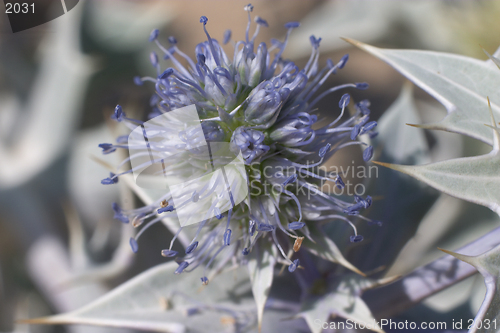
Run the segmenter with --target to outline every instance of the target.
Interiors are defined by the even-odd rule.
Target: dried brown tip
[[[300,250],[304,237],[298,237],[298,239],[297,237],[293,246],[293,248],[294,252],[298,252]]]

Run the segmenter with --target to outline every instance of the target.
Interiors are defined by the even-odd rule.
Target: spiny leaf
[[[49,317],[26,320],[22,322],[33,324],[80,324],[121,327],[162,332],[197,332],[201,326],[206,332],[223,332],[233,328],[228,326],[241,324],[239,315],[245,314],[247,318],[251,317],[255,310],[255,306],[250,295],[250,285],[246,271],[242,268],[224,273],[218,276],[206,287],[202,287],[198,274],[194,273],[174,275],[177,265],[174,261],[155,267],[126,282],[106,295],[86,306],[76,311]]]
[[[374,163],[396,170],[409,175],[445,193],[468,201],[486,206],[500,215],[500,133],[497,131],[493,131],[493,150],[488,154],[479,156],[454,159],[441,162],[418,166],[408,166],[377,162]],[[490,112],[493,125],[497,130],[491,107]]]
[[[436,250],[436,246],[443,245],[450,247],[456,248],[465,243],[471,242],[490,230],[500,222],[498,215],[482,207],[445,194],[443,193],[422,220],[415,235],[405,246],[399,254],[395,262],[388,271],[388,275],[407,273],[420,266],[439,258],[440,254]],[[477,219],[471,224],[471,216]],[[421,235],[427,235],[423,238]]]
[[[439,52],[410,50],[384,49],[378,48],[350,39],[344,39],[348,42],[364,50],[386,62],[418,86],[430,94],[446,107],[448,114],[441,122],[422,125],[420,127],[428,129],[436,129],[459,133],[473,137],[492,145],[491,132],[484,126],[489,120],[482,107],[485,96],[491,96],[493,112],[496,118],[500,120],[500,91],[497,86],[500,81],[500,72],[489,63],[476,59],[458,55]]]
[[[460,260],[470,264],[476,268],[484,277],[487,290],[484,300],[474,320],[474,325],[469,329],[469,333],[496,332],[500,332],[500,327],[495,324],[500,322],[500,295],[499,291],[500,283],[499,279],[500,275],[500,245],[497,245],[496,247],[478,256],[469,256],[441,249],[440,250],[453,256]]]
[[[248,268],[251,282],[253,295],[257,304],[259,332],[261,328],[265,304],[269,295],[274,275],[274,267],[276,263],[276,249],[273,244],[269,246],[255,246],[249,255]]]
[[[408,166],[376,162],[375,163],[396,170],[409,175],[443,192],[456,197],[488,207],[500,215],[500,155],[498,151],[493,151],[486,155],[456,159],[426,165],[418,166]]]
[[[399,277],[386,278],[379,280],[375,280],[353,274],[350,274],[343,277],[330,292],[318,299],[311,299],[305,302],[300,313],[296,316],[304,318],[308,324],[313,333],[318,333],[323,331],[322,323],[327,323],[330,316],[344,318],[365,326],[375,332],[384,332],[378,325],[372,315],[370,310],[362,299],[361,296],[364,291],[384,285],[392,282]]]

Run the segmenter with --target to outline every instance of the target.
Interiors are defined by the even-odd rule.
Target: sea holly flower
[[[285,24],[287,31],[284,41],[273,40],[270,46],[262,43],[255,47],[255,39],[260,29],[269,26],[263,18],[255,17],[256,31],[250,37],[252,5],[245,6],[249,18],[244,41],[231,42],[231,31],[224,33],[223,44],[233,44],[233,57],[229,56],[218,41],[208,33],[208,17],[202,16],[199,20],[208,39],[195,47],[195,60],[177,48],[177,40],[173,37],[168,38],[169,48],[161,44],[158,30],[152,31],[149,40],[157,45],[163,56],[172,66],[162,71],[157,53],[151,53],[151,63],[157,73],[156,77],[133,78],[137,84],[154,83],[155,93],[151,100],[153,110],[148,118],[152,121],[163,116],[169,117],[175,110],[194,105],[202,126],[180,124],[181,129],[174,134],[159,122],[154,123],[154,133],[147,139],[144,121],[128,118],[121,107],[117,106],[112,118],[140,134],[144,131],[145,149],[135,152],[138,142],[119,137],[116,144],[104,143],[99,145],[105,155],[119,148],[128,148],[131,153],[123,165],[130,161],[133,169],[112,175],[101,182],[106,185],[115,184],[123,174],[132,173],[145,166],[133,162],[140,157],[148,156],[160,167],[150,172],[182,178],[188,176],[200,180],[184,188],[183,201],[174,198],[173,192],[166,190],[164,195],[152,204],[128,211],[113,204],[116,219],[142,229],[130,242],[133,252],[139,249],[138,240],[150,226],[173,214],[179,214],[186,205],[194,203],[207,217],[199,223],[193,238],[182,255],[171,248],[183,229],[182,225],[171,241],[169,248],[162,250],[161,256],[176,257],[179,264],[176,274],[192,270],[201,265],[206,266],[200,281],[208,285],[207,273],[217,256],[222,256],[222,262],[246,262],[244,258],[262,243],[273,244],[279,251],[281,257],[279,261],[287,265],[292,274],[300,265],[300,261],[289,254],[300,250],[304,237],[311,238],[309,228],[318,222],[343,221],[352,226],[353,234],[347,236],[353,242],[362,241],[363,237],[358,234],[352,218],[365,220],[370,224],[380,224],[360,215],[372,202],[372,198],[355,196],[353,203],[321,191],[319,185],[328,182],[342,190],[345,186],[340,174],[329,174],[318,168],[336,152],[349,145],[367,145],[356,139],[361,135],[375,136],[376,122],[370,120],[369,101],[362,101],[356,104],[350,117],[345,112],[352,99],[346,92],[332,111],[336,117],[331,123],[317,127],[318,118],[316,104],[327,95],[335,91],[350,88],[362,90],[369,88],[367,83],[348,83],[318,92],[330,76],[345,66],[348,60],[347,54],[336,63],[330,60],[320,69],[319,58],[320,37],[310,36],[312,51],[308,63],[301,70],[294,62],[282,58],[290,35],[300,25],[297,21]],[[216,174],[215,168],[226,163],[216,151],[224,143],[232,153],[242,157],[245,182],[232,178],[228,173]],[[219,202],[220,196],[211,194],[220,186],[231,189],[248,185],[248,197],[237,204],[232,196],[237,194],[229,191],[231,205],[222,207]],[[177,153],[183,149],[186,153],[180,158],[161,158],[165,152]],[[374,149],[369,145],[362,154],[365,161],[371,159]],[[208,142],[209,154],[199,147],[202,142]]]
[[[235,153],[241,151],[246,164],[250,164],[257,158],[263,155],[269,151],[270,147],[264,144],[265,135],[263,132],[249,128],[242,127],[237,128],[233,133],[230,144],[231,150]]]

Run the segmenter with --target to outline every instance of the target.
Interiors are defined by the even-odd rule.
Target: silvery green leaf
[[[486,294],[486,287],[482,278],[476,275],[475,282],[473,286],[471,291],[472,295],[469,301],[469,307],[471,312],[476,314],[479,310],[481,306],[484,299],[484,295]]]
[[[276,249],[274,245],[267,246],[263,244],[257,244],[252,250],[249,255],[248,266],[254,299],[257,304],[258,318],[259,330],[262,324],[262,320],[264,309],[271,287],[274,275],[274,267],[276,263]]]
[[[392,265],[387,274],[393,275],[398,274],[406,274],[416,268],[438,259],[442,254],[436,250],[437,247],[454,248],[458,248],[479,238],[497,227],[499,222],[498,217],[494,212],[482,206],[467,202],[445,194],[441,194],[439,198],[422,220],[413,238],[409,240],[405,246],[400,252],[394,264]],[[473,219],[474,223],[470,223]]]
[[[404,125],[411,124],[420,123],[421,120],[414,102],[413,95],[413,85],[408,81],[404,86],[398,98],[382,116],[378,122],[378,131],[377,142],[382,145],[383,153],[386,154],[388,159],[396,163],[408,163],[408,162],[420,164],[429,162],[429,149],[428,144],[422,129],[414,128]]]
[[[376,162],[376,163],[409,175],[443,192],[461,199],[485,206],[500,214],[500,133],[488,129],[490,133],[494,132],[494,148],[489,154],[472,157],[459,158],[425,165],[415,166],[407,166]]]
[[[251,288],[246,270],[242,268],[231,270],[221,274],[213,279],[208,286],[202,286],[199,275],[195,272],[178,275],[173,274],[178,265],[174,262],[170,262],[152,268],[121,285],[104,296],[85,306],[75,311],[58,315],[30,320],[25,322],[36,324],[78,324],[108,326],[165,332],[233,332],[236,325],[253,325],[255,321],[255,306],[250,295]]]
[[[489,210],[471,203],[467,203],[445,194],[442,194],[419,224],[415,235],[399,253],[394,263],[389,270],[387,274],[391,275],[407,273],[417,267],[428,263],[439,258],[440,254],[436,250],[436,246],[456,248],[470,242],[494,228],[497,223],[494,219],[496,215]],[[435,140],[431,153],[431,160],[437,161],[454,158],[466,155],[477,155],[479,151],[483,152],[483,148],[490,150],[489,146],[477,140],[442,131],[435,131],[431,133]],[[418,101],[417,107],[422,113],[423,121],[433,121],[441,118],[440,114],[445,112],[444,108],[440,109],[437,102],[431,103]],[[410,163],[410,161],[406,162],[387,160],[383,162],[402,163]],[[399,127],[404,127],[402,120],[399,124],[393,124]],[[389,128],[380,132],[379,136],[384,135]],[[387,154],[384,142],[382,154]],[[476,223],[470,223],[471,218],[476,218]],[[408,128],[414,130],[421,130],[416,128]],[[415,163],[422,164],[423,160]],[[465,140],[465,145],[460,144]],[[397,141],[397,137],[391,139]]]
[[[24,107],[24,112],[18,109],[15,115],[22,115],[26,118],[21,119],[23,126],[19,126],[19,130],[14,133],[15,137],[14,143],[11,147],[0,141],[0,185],[6,187],[15,186],[29,179],[48,166],[66,149],[78,120],[78,112],[81,107],[86,85],[94,67],[89,58],[81,53],[79,47],[79,28],[82,6],[78,6],[68,13],[49,23],[54,29],[53,33],[48,33],[41,46],[41,63],[28,98]]]
[[[411,238],[399,253],[393,264],[388,271],[388,274],[405,274],[423,264],[422,261],[424,261],[428,252],[435,250],[434,241],[445,232],[449,232],[449,227],[458,217],[461,212],[462,201],[453,197],[443,194],[441,194],[434,204],[424,217],[417,230],[415,236]],[[427,235],[423,238],[421,235]],[[439,223],[435,222],[439,219]]]
[[[306,301],[303,305],[301,311],[297,316],[305,319],[313,333],[319,333],[323,331],[322,323],[329,323],[330,316],[348,319],[359,324],[370,325],[369,329],[376,332],[384,332],[377,323],[370,310],[361,297],[362,293],[366,290],[378,287],[392,282],[396,278],[388,278],[379,280],[375,280],[353,274],[342,277],[333,290],[319,298],[312,298]]]
[[[500,332],[500,328],[497,324],[500,320],[500,294],[499,290],[500,282],[499,278],[500,276],[500,246],[496,246],[496,247],[482,254],[475,256],[470,256],[443,250],[445,252],[475,267],[483,276],[485,280],[486,290],[486,294],[483,302],[474,320],[474,322],[468,332],[471,333],[490,332]]]
[[[476,59],[458,55],[431,51],[386,49],[377,48],[354,40],[346,39],[350,43],[364,50],[386,62],[418,86],[430,94],[446,107],[448,114],[442,121],[418,126],[427,129],[438,129],[467,135],[492,145],[491,131],[483,125],[490,123],[489,114],[483,111],[487,95],[492,103],[492,108],[495,118],[500,119],[500,91],[497,86],[500,81],[500,70],[489,63]]]

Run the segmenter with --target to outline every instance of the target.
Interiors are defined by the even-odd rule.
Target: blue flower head
[[[255,20],[256,26],[254,34],[250,35],[252,6],[245,6],[249,18],[244,41],[232,41],[230,29],[224,33],[223,44],[234,48],[229,55],[217,40],[212,38],[207,29],[210,21],[203,15],[199,21],[208,39],[195,47],[196,59],[192,59],[179,49],[174,37],[168,37],[169,47],[161,45],[158,29],[152,32],[148,40],[155,43],[170,66],[162,71],[159,58],[154,51],[151,55],[151,63],[156,72],[156,77],[135,78],[135,83],[152,82],[156,92],[151,101],[153,111],[150,116],[161,115],[186,106],[194,104],[202,122],[202,130],[207,142],[226,142],[235,154],[241,153],[251,190],[247,199],[223,213],[214,205],[207,208],[213,217],[201,223],[183,255],[171,249],[182,229],[177,232],[168,249],[161,250],[164,257],[179,257],[176,275],[204,264],[206,270],[211,268],[215,258],[220,255],[227,260],[245,262],[244,258],[263,242],[270,242],[279,250],[291,273],[300,266],[300,261],[286,254],[292,249],[298,251],[304,237],[311,237],[309,230],[319,224],[339,219],[352,226],[354,235],[346,236],[353,242],[362,241],[350,218],[362,218],[370,224],[381,224],[359,215],[373,203],[370,197],[355,197],[353,202],[322,192],[316,183],[330,182],[339,189],[346,187],[340,176],[318,172],[318,167],[336,152],[349,145],[366,145],[356,139],[362,135],[375,135],[376,122],[369,120],[369,101],[361,101],[346,113],[352,99],[346,92],[331,112],[335,113],[335,120],[327,124],[319,125],[316,104],[326,96],[336,91],[349,88],[363,90],[369,88],[367,83],[350,83],[322,89],[328,78],[346,65],[349,56],[344,56],[336,63],[329,59],[323,68],[319,63],[320,38],[311,35],[311,55],[304,68],[300,68],[293,62],[282,58],[292,31],[300,26],[299,22],[290,22],[284,25],[288,29],[284,41],[272,40],[270,47],[266,43],[254,44],[259,30],[268,26],[268,22],[257,16]],[[171,195],[167,193],[150,205],[126,211],[114,203],[115,218],[125,223],[131,221],[136,228],[148,221],[130,243],[134,252],[138,250],[138,239],[149,226],[176,212],[176,205],[170,203]],[[117,106],[111,118],[130,125],[141,126],[143,122],[126,117],[121,107]],[[190,194],[188,200],[196,203],[205,197],[213,184],[209,183]],[[115,144],[104,143],[99,146],[105,154],[128,146],[122,136]],[[115,184],[120,176],[134,170],[128,170],[102,180],[102,184]],[[147,142],[151,152],[164,149],[164,141]],[[367,146],[362,155],[366,162],[372,157],[374,148]],[[207,163],[194,164],[201,174],[210,171]],[[183,172],[184,166],[180,164],[168,172]],[[205,271],[200,281],[207,285],[208,279]],[[312,194],[305,196],[299,193],[299,188]],[[186,131],[186,141],[190,134]]]

